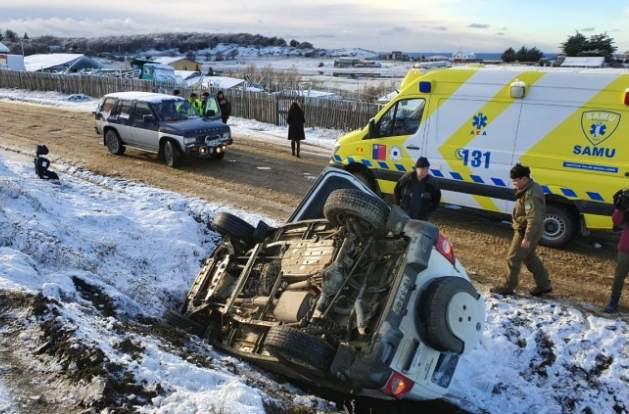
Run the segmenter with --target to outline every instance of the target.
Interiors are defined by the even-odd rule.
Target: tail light
[[[414,387],[414,382],[401,374],[396,372],[393,372],[386,384],[384,388],[384,393],[388,395],[392,396],[397,399],[401,399]]]
[[[450,262],[455,265],[455,257],[453,247],[451,243],[441,234],[439,234],[438,238],[435,244],[436,250],[442,255]]]

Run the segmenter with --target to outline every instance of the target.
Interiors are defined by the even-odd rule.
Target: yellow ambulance
[[[510,215],[514,196],[508,170],[517,162],[530,166],[533,178],[542,186],[547,198],[544,245],[563,246],[577,233],[611,228],[612,197],[616,191],[629,185],[629,71],[613,69],[526,68],[510,67],[482,68],[462,67],[426,72],[411,70],[402,82],[399,94],[390,102],[363,128],[339,138],[330,163],[353,173],[375,190],[390,195],[400,175],[412,170],[416,159],[421,156],[429,158],[431,173],[440,185],[445,203]]]

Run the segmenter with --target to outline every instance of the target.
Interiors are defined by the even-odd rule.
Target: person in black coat
[[[286,118],[289,128],[288,129],[288,138],[291,142],[292,155],[295,156],[300,157],[300,141],[305,139],[305,130],[304,132],[305,117],[304,112],[296,101],[291,104],[291,105]]]
[[[398,182],[394,190],[395,203],[408,213],[411,219],[428,220],[429,215],[438,207],[441,197],[441,191],[428,173],[430,164],[425,157],[420,157],[416,162],[414,171],[409,172],[403,175]]]
[[[231,114],[231,104],[224,95],[223,91],[219,91],[217,94],[216,98],[218,102],[221,112],[222,121],[226,124],[228,119]]]

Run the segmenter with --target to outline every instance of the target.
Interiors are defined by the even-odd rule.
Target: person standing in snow
[[[614,195],[614,209],[612,217],[613,224],[615,228],[622,228],[622,233],[617,248],[617,260],[614,280],[612,285],[610,301],[603,311],[607,313],[613,313],[617,312],[625,279],[629,273],[629,192],[621,190]]]
[[[230,117],[231,113],[231,104],[227,99],[224,94],[223,91],[219,91],[217,94],[216,98],[218,102],[221,112],[222,121],[226,124],[229,117]]]
[[[403,175],[399,180],[395,187],[394,192],[395,204],[399,205],[408,214],[411,219],[428,220],[429,215],[438,207],[441,199],[441,191],[430,175],[429,170],[430,163],[426,157],[419,157],[415,165],[415,169]]]
[[[536,285],[529,293],[533,296],[539,296],[552,292],[552,287],[548,273],[535,251],[538,244],[544,232],[544,217],[546,205],[543,191],[540,185],[530,178],[530,168],[517,163],[510,171],[510,175],[515,191],[515,203],[512,216],[512,225],[514,233],[507,257],[507,275],[503,284],[491,288],[490,292],[505,295],[512,295],[518,284],[519,275],[522,265],[525,264],[527,268],[533,275]]]
[[[305,139],[305,133],[304,129],[305,121],[305,116],[304,112],[297,102],[293,101],[290,107],[286,118],[288,125],[288,138],[291,142],[291,147],[292,155],[300,158],[300,141]]]

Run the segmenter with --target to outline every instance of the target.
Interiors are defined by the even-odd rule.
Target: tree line
[[[599,56],[604,57],[607,62],[613,61],[613,55],[617,50],[614,39],[605,33],[592,35],[588,38],[577,30],[574,35],[570,35],[565,42],[560,45],[563,54],[570,57],[577,56]],[[503,62],[538,62],[544,57],[544,53],[535,47],[529,48],[523,46],[516,52],[511,46],[503,52],[501,58]]]
[[[82,37],[69,38],[52,36],[29,37],[26,33],[22,37],[12,30],[8,29],[4,32],[0,31],[0,40],[15,53],[22,53],[22,46],[26,55],[41,53],[48,53],[52,50],[60,52],[77,53],[92,55],[102,55],[111,54],[115,55],[132,54],[152,49],[161,50],[177,49],[182,53],[215,47],[219,44],[237,44],[242,46],[265,47],[269,46],[288,47],[303,49],[315,49],[311,42],[300,42],[294,39],[289,42],[279,37],[270,37],[257,34],[241,33],[229,34],[195,33],[158,33],[137,35],[107,36],[90,38]]]

